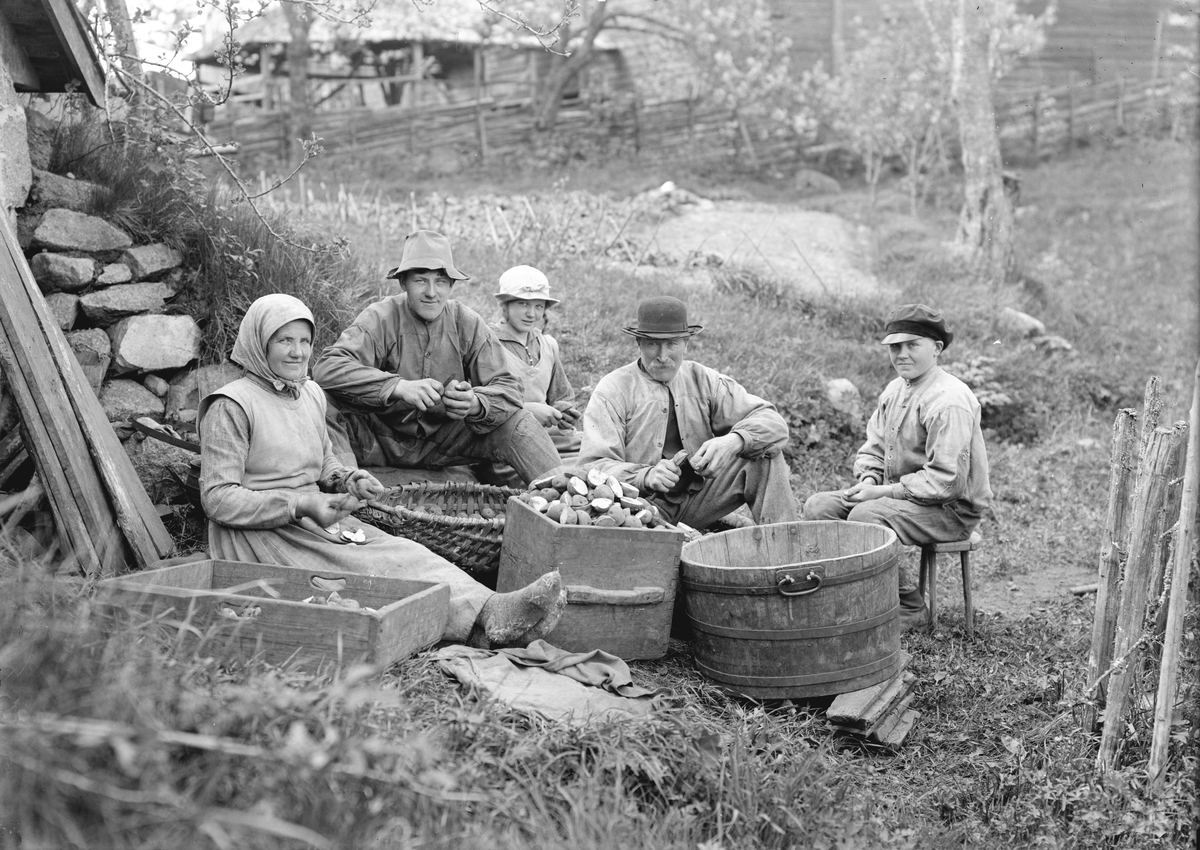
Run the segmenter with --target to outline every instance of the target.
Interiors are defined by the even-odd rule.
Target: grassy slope
[[[177,653],[168,667],[153,641],[106,637],[75,601],[23,597],[7,589],[0,624],[0,663],[8,706],[200,733],[225,747],[207,750],[164,744],[149,733],[134,737],[10,732],[0,736],[0,846],[13,846],[14,824],[50,845],[133,846],[300,847],[311,837],[288,822],[334,839],[332,846],[663,848],[1181,846],[1195,813],[1196,718],[1179,732],[1168,793],[1154,798],[1140,787],[1137,768],[1145,759],[1146,716],[1135,714],[1125,770],[1099,782],[1091,769],[1096,740],[1075,721],[1091,616],[1091,600],[1059,595],[1025,617],[985,618],[967,645],[953,604],[936,635],[908,637],[922,721],[902,752],[890,757],[832,737],[818,714],[800,705],[758,706],[727,697],[693,673],[687,646],[676,642],[665,660],[633,664],[638,683],[671,687],[684,705],[652,723],[571,732],[481,707],[450,684],[426,655],[409,660],[373,683],[218,669],[200,654]],[[1093,568],[1106,488],[1107,432],[1117,405],[1137,403],[1145,378],[1156,371],[1185,386],[1196,346],[1195,285],[1194,195],[1184,188],[1193,153],[1154,142],[1099,151],[1027,172],[1022,239],[1030,273],[1041,285],[995,293],[974,289],[939,247],[953,219],[943,211],[917,223],[847,193],[830,207],[877,228],[879,270],[905,286],[907,295],[952,305],[963,336],[958,358],[986,355],[995,304],[1025,305],[1075,344],[1077,356],[1048,358],[1031,351],[997,354],[998,385],[1024,402],[1001,426],[1039,439],[991,445],[999,503],[978,580],[984,586],[1073,566],[1085,574]],[[888,377],[870,342],[888,305],[789,304],[688,291],[693,308],[710,328],[697,355],[780,402],[811,443],[793,458],[797,493],[838,480],[857,437],[819,414],[812,395],[828,369],[850,376],[869,397]],[[580,259],[546,257],[556,286],[568,290],[557,329],[581,387],[633,354],[617,327],[640,295],[677,286]],[[463,287],[464,300],[491,311],[490,284],[508,262],[479,243],[461,248],[459,260],[481,283]],[[397,256],[402,223],[365,241],[364,261],[384,266]],[[226,741],[262,747],[256,757],[241,756]],[[695,187],[716,194],[723,186],[710,177]],[[497,182],[502,192],[530,189]],[[603,176],[574,175],[580,185]]]

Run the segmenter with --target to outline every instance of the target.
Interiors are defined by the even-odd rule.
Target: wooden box
[[[509,499],[496,588],[501,591],[515,590],[557,567],[567,588],[568,605],[557,627],[546,639],[550,644],[573,652],[601,649],[627,660],[660,658],[667,652],[684,534],[678,531],[570,525],[561,525],[514,497]]]
[[[258,658],[276,664],[291,662],[304,669],[364,662],[384,668],[441,639],[448,620],[449,588],[444,583],[421,582],[330,570],[316,572],[306,569],[218,560],[203,560],[134,573],[102,581],[99,586],[104,603],[157,618],[161,623],[204,642],[203,652],[227,660]],[[358,609],[302,602],[309,597],[329,598],[329,591],[313,584],[316,577],[327,587],[344,583],[337,593],[360,604]]]

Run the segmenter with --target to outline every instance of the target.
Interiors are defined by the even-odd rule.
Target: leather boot
[[[905,591],[901,591],[899,595],[901,632],[912,630],[922,632],[927,631],[930,625],[930,616],[922,596],[917,588]]]

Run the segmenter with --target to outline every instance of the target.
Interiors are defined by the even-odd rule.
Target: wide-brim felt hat
[[[544,273],[533,267],[526,265],[520,265],[508,269],[499,277],[499,290],[494,296],[501,304],[515,300],[533,301],[538,300],[546,302],[548,306],[560,303],[560,300],[550,296],[550,287],[548,279]]]
[[[947,326],[944,318],[941,313],[923,304],[906,304],[895,308],[888,317],[885,327],[885,335],[880,343],[884,345],[892,345],[924,337],[941,341],[944,348],[949,346],[954,336]]]
[[[688,324],[687,305],[679,299],[669,296],[657,296],[645,299],[638,304],[637,325],[622,328],[623,332],[639,339],[672,339],[692,336],[703,330],[703,326]]]
[[[443,234],[427,230],[419,230],[406,236],[399,266],[388,271],[386,279],[399,279],[404,272],[413,269],[443,270],[452,280],[466,280],[470,278],[458,270],[454,264],[448,239]]]

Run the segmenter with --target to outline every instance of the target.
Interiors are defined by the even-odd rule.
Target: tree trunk
[[[293,136],[302,139],[308,139],[312,133],[312,103],[308,87],[310,54],[309,33],[312,21],[309,9],[300,3],[286,0],[281,4],[288,25],[289,37],[286,54],[289,82],[289,95]]]
[[[593,59],[594,42],[612,16],[605,1],[591,2],[591,11],[586,13],[586,23],[577,45],[571,49],[572,32],[568,23],[563,25],[560,42],[564,47],[563,54],[557,53],[552,55],[548,74],[538,87],[538,102],[535,108],[535,127],[539,130],[548,131],[553,129],[567,85]]]
[[[143,71],[133,31],[130,17],[125,0],[105,0],[105,5],[114,40],[114,47],[118,55],[121,68],[124,73],[139,80],[143,78]],[[139,92],[135,86],[129,86],[131,98],[136,98]]]
[[[990,31],[986,23],[988,16],[979,12],[973,3],[968,9],[965,0],[959,0],[953,24],[951,94],[958,121],[962,163],[964,174],[964,201],[956,240],[971,249],[973,264],[980,273],[997,283],[1001,283],[1012,269],[1014,257],[1014,235],[1013,210],[1003,188],[1002,163],[991,95]]]

